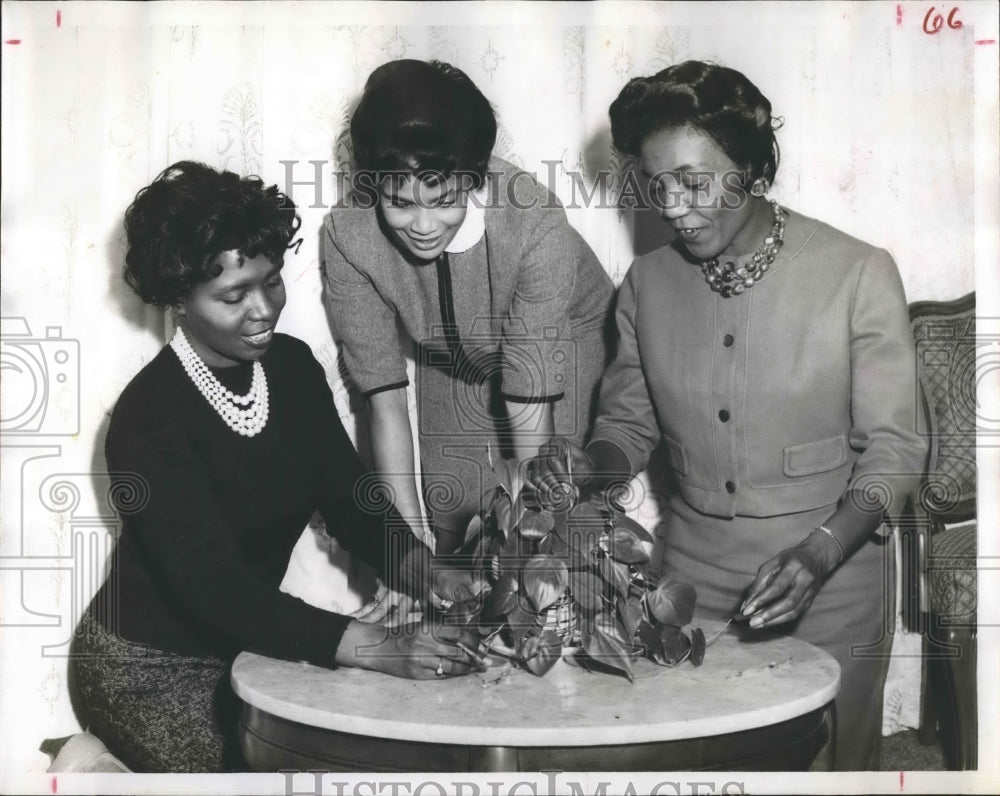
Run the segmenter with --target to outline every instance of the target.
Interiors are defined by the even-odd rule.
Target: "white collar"
[[[474,191],[466,198],[467,208],[465,217],[458,231],[446,247],[445,251],[449,253],[461,253],[470,249],[480,241],[485,233],[485,212],[486,186],[484,185],[481,189]]]

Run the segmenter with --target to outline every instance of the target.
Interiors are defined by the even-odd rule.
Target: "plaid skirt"
[[[82,618],[72,648],[70,668],[78,701],[77,710],[80,722],[132,771],[154,773],[216,773],[248,770],[239,748],[237,732],[240,704],[230,685],[231,661],[210,657],[193,657],[156,649],[122,639],[105,628],[88,614]]]

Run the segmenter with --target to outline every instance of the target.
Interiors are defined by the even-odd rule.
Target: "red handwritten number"
[[[923,29],[926,34],[933,35],[939,32],[945,23],[945,18],[939,13],[935,15],[935,9],[932,5],[925,16],[923,23]],[[958,7],[953,7],[947,16],[947,24],[950,29],[961,29],[963,26],[963,22],[957,18]]]
[[[934,12],[934,7],[932,6],[925,16],[923,23],[923,29],[926,34],[931,35],[935,34],[939,31],[943,24],[943,17],[939,14],[935,15],[932,22],[931,19]],[[927,27],[929,22],[931,22],[931,28]]]

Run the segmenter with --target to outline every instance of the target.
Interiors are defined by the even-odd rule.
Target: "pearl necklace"
[[[268,385],[262,364],[255,360],[252,367],[252,380],[249,392],[242,396],[235,395],[218,380],[191,345],[182,328],[178,327],[170,344],[187,374],[199,391],[232,430],[244,436],[253,437],[265,427],[269,413],[269,400]]]
[[[719,293],[725,298],[740,294],[755,284],[769,268],[783,245],[783,236],[786,217],[776,201],[770,200],[774,213],[774,220],[769,234],[765,239],[761,247],[755,251],[749,263],[734,269],[732,261],[720,266],[718,257],[699,263],[706,280],[712,290]]]

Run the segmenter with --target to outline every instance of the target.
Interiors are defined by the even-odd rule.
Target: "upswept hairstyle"
[[[195,286],[218,276],[223,269],[216,259],[220,253],[235,249],[248,258],[263,255],[279,265],[300,224],[294,203],[274,185],[268,187],[256,176],[242,178],[230,171],[218,171],[200,162],[180,161],[168,167],[149,185],[138,192],[124,216],[128,247],[123,275],[128,285],[147,303],[162,309],[184,302]]]
[[[370,172],[411,174],[436,173],[446,178],[455,173],[470,174],[471,188],[479,188],[485,180],[489,160],[497,135],[496,117],[490,102],[463,71],[444,62],[403,59],[384,64],[371,73],[349,126],[357,169]]]
[[[629,81],[609,108],[614,147],[624,154],[638,157],[645,138],[661,130],[689,126],[701,130],[715,141],[732,161],[748,174],[748,183],[762,177],[772,183],[777,170],[780,154],[774,131],[781,126],[781,120],[771,116],[771,103],[743,73],[723,66],[692,60],[671,66],[650,77],[638,77]]]

